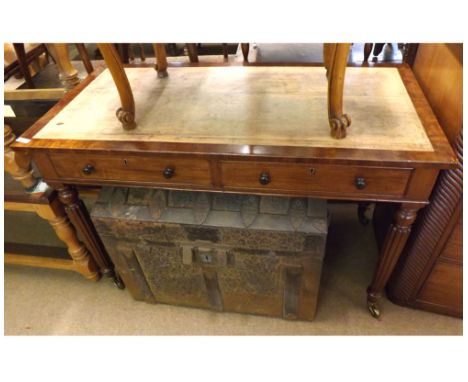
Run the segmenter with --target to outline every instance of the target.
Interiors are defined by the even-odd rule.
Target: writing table
[[[368,307],[373,316],[379,316],[378,300],[405,244],[418,211],[425,206],[440,170],[453,167],[456,159],[410,68],[405,65],[400,67],[378,68],[347,68],[344,104],[353,121],[345,139],[337,140],[330,136],[328,125],[325,69],[318,67],[237,66],[233,67],[173,67],[168,78],[158,78],[153,68],[127,68],[126,72],[135,97],[137,129],[125,132],[114,115],[120,101],[109,71],[92,74],[66,96],[15,143],[14,148],[30,154],[49,185],[57,189],[70,217],[105,273],[113,275],[112,264],[73,185],[113,185],[293,196],[361,201],[380,201],[400,203],[381,250],[379,262],[367,292]]]

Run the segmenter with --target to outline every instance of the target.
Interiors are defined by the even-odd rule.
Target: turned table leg
[[[37,214],[42,218],[48,221],[60,239],[66,244],[68,252],[74,263],[76,270],[86,278],[95,281],[99,281],[100,275],[97,266],[95,262],[84,245],[79,241],[74,228],[70,222],[61,203],[55,198],[50,205],[36,205],[35,208]]]
[[[14,142],[16,138],[12,131],[11,127],[5,124],[4,125],[4,170],[12,176],[15,180],[19,181],[26,190],[27,191],[31,191],[35,188],[39,181],[40,180],[33,176],[33,172],[31,164],[31,158],[26,152],[16,152],[11,149],[10,145]]]
[[[68,45],[60,43],[58,44],[46,44],[48,52],[52,55],[58,67],[59,71],[59,77],[65,88],[65,89],[70,90],[80,82],[80,78],[78,76],[78,72],[71,62],[69,56]]]
[[[369,310],[373,317],[377,318],[381,315],[378,303],[382,296],[386,284],[405,245],[411,231],[411,227],[417,216],[418,211],[422,206],[421,204],[409,203],[403,203],[394,215],[394,220],[388,230],[382,247],[378,264],[374,274],[372,282],[367,291],[367,302]]]
[[[153,48],[156,60],[156,65],[155,69],[157,70],[158,76],[159,78],[163,78],[168,76],[167,69],[167,55],[166,51],[165,44],[159,43],[153,43]]]
[[[339,139],[345,138],[347,129],[351,123],[351,119],[348,115],[343,113],[343,93],[345,72],[350,48],[351,44],[347,43],[335,43],[333,44],[324,44],[324,63],[327,70],[328,86],[328,115],[331,134],[334,138]]]
[[[54,186],[58,191],[59,199],[65,206],[66,211],[70,220],[81,236],[91,253],[99,267],[102,274],[113,279],[116,286],[123,289],[124,285],[119,276],[115,273],[113,264],[110,259],[102,242],[94,226],[87,210],[83,202],[79,198],[78,192],[75,187],[67,185],[62,184]]]
[[[117,117],[125,130],[131,130],[136,127],[135,118],[135,106],[133,94],[127,77],[117,51],[113,44],[105,43],[99,43],[98,46],[101,53],[106,63],[116,85],[122,105],[116,112]]]

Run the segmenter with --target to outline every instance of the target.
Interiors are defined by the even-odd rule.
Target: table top
[[[165,152],[200,152],[209,154],[260,155],[330,159],[348,159],[395,162],[420,162],[445,167],[454,161],[453,153],[409,67],[353,67],[347,68],[344,95],[344,111],[351,116],[352,122],[345,139],[337,140],[330,136],[327,113],[327,83],[324,67],[280,67],[239,66],[235,67],[192,67],[170,68],[168,78],[160,79],[153,68],[127,68],[126,72],[135,97],[137,129],[125,132],[114,113],[120,105],[117,90],[107,69],[89,78],[71,92],[58,105],[23,137],[33,140],[28,144],[15,144],[16,147],[130,150]]]

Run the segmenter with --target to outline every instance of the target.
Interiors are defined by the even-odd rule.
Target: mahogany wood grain
[[[237,190],[242,188],[263,190],[264,189],[315,192],[313,191],[329,191],[348,194],[357,193],[363,194],[367,193],[384,195],[389,197],[394,196],[404,196],[411,173],[411,169],[372,168],[368,167],[352,166],[319,165],[309,164],[288,164],[272,162],[263,162],[248,163],[229,161],[220,161],[222,181],[225,189],[233,188]],[[268,174],[272,181],[265,185],[260,184],[259,178],[262,173]],[[362,178],[364,183],[361,189],[356,184],[358,178]]]
[[[210,167],[208,161],[203,159],[166,157],[149,157],[127,156],[118,157],[102,155],[50,154],[49,157],[56,171],[59,176],[68,177],[85,180],[94,179],[107,179],[111,180],[151,182],[174,184],[196,184],[208,186],[211,185]],[[164,176],[164,169],[170,168],[175,172],[169,179]],[[90,173],[84,173],[83,170],[87,166],[91,166]]]

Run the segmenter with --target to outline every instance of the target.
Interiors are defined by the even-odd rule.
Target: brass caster
[[[367,302],[368,308],[372,316],[373,317],[377,319],[380,317],[380,311],[375,303]]]
[[[113,278],[113,282],[116,287],[123,290],[124,288],[125,290],[125,285],[120,277],[121,276],[115,275]]]

